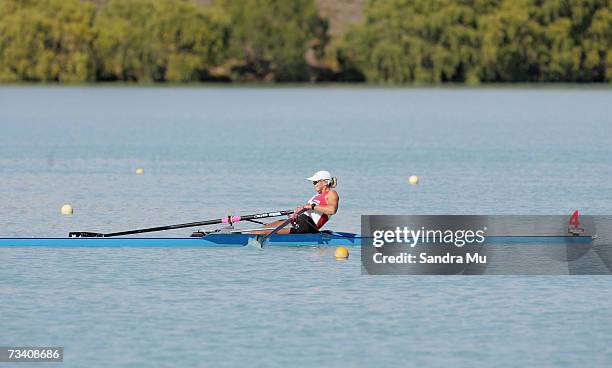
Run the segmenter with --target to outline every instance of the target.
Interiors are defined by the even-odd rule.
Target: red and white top
[[[304,213],[308,216],[311,217],[313,221],[319,230],[328,220],[332,215],[323,214],[313,210],[308,210]],[[326,193],[319,193],[311,198],[308,202],[310,204],[323,205],[327,205],[326,197]]]

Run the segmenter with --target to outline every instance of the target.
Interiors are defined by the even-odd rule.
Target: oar
[[[249,238],[248,245],[260,248],[262,248],[265,243],[267,246],[267,240],[273,235],[290,223],[293,219],[289,218],[275,228],[269,233],[263,235],[259,235],[253,238]],[[296,218],[301,214],[307,210],[304,208],[294,214]]]
[[[228,216],[223,218],[194,222],[156,227],[131,230],[111,233],[81,232],[70,232],[68,237],[109,237],[144,233],[162,231],[183,228],[219,224],[231,224],[239,221],[259,219],[272,217],[276,217],[293,214],[294,210],[282,210],[284,211],[279,211],[256,214],[241,216]]]

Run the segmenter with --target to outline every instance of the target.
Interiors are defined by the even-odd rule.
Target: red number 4
[[[575,227],[579,227],[580,225],[580,223],[578,219],[579,218],[579,214],[578,210],[575,210],[571,216],[569,220],[569,224]]]

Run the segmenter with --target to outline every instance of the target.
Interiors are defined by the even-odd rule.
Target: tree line
[[[332,39],[329,33],[329,21],[319,14],[314,0],[220,0],[204,5],[187,0],[112,0],[95,2],[76,0],[0,0],[0,82],[58,82],[75,83],[105,81],[141,82],[256,81],[300,82],[311,81],[346,81],[400,84],[453,82],[462,83],[498,82],[610,82],[612,74],[612,0],[369,0],[365,7],[362,22],[351,26],[344,34]]]

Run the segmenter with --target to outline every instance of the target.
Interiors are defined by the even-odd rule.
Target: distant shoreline
[[[497,1],[457,1],[399,0],[359,2],[350,6],[335,6],[315,0],[230,0],[208,1],[140,0],[136,1],[106,0],[49,0],[44,2],[11,0],[0,2],[0,83],[40,82],[89,84],[102,82],[187,84],[194,83],[363,83],[379,86],[480,85],[490,83],[608,83],[612,81],[610,24],[612,24],[612,10],[609,2],[595,2],[590,5],[577,2],[552,2],[545,6],[535,0],[519,4],[511,0]],[[339,18],[351,23],[340,32],[336,22]],[[351,9],[349,18],[340,16],[347,7]]]
[[[359,83],[309,82],[292,82],[288,83],[272,82],[235,82],[223,83],[219,82],[159,83],[104,82],[77,83],[43,82],[11,82],[9,83],[0,83],[0,88],[9,87],[34,87],[57,88],[81,88],[85,87],[100,88],[108,87],[117,88],[157,88],[161,89],[168,88],[217,88],[221,89],[250,88],[275,89],[280,88],[315,89],[319,88],[342,89],[379,89],[383,90],[420,89],[461,89],[465,90],[474,89],[518,89],[551,90],[579,89],[590,90],[612,90],[612,83],[606,82],[592,83],[550,82],[503,82],[472,84],[462,83],[418,84],[382,84],[363,82]]]

